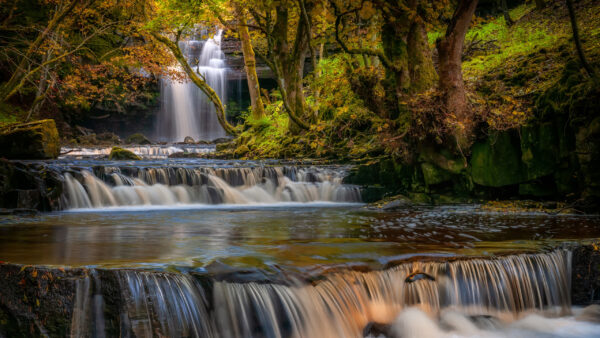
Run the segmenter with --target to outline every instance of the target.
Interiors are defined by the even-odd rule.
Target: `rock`
[[[521,127],[521,159],[524,165],[524,172],[527,180],[533,180],[553,173],[556,169],[559,159],[558,159],[560,152],[558,138],[553,123],[549,122],[532,126]]]
[[[248,146],[244,144],[242,145],[241,145],[237,148],[236,148],[234,152],[235,156],[240,157],[244,156],[245,155],[250,152],[250,150]]]
[[[472,149],[471,166],[471,173],[473,181],[479,185],[493,187],[499,187],[517,184],[525,181],[522,168],[520,147],[520,143],[516,135],[510,132],[503,132],[491,136],[484,142],[480,142],[473,145]]]
[[[555,187],[552,183],[548,183],[539,181],[534,181],[530,182],[519,184],[519,195],[539,197],[546,197],[555,195],[556,191]]]
[[[369,322],[363,329],[363,337],[391,337],[393,336],[391,332],[392,332],[390,324],[384,324],[373,322]]]
[[[216,145],[216,151],[219,152],[223,151],[227,149],[231,148],[235,146],[235,144],[232,140],[232,142],[225,143],[221,143]]]
[[[121,144],[122,142],[120,138],[115,134],[111,132],[102,132],[104,133],[96,134],[96,139],[100,142],[106,144],[112,144],[110,145],[117,144]]]
[[[80,126],[75,126],[75,128],[80,134],[85,136],[88,135],[95,134],[93,130],[91,129]]]
[[[430,196],[424,193],[414,192],[409,192],[408,197],[416,204],[427,205],[432,204],[432,200]]]
[[[383,210],[393,210],[401,208],[410,206],[414,203],[408,198],[403,196],[399,196],[393,200],[388,202],[381,206],[382,211]]]
[[[573,305],[581,305],[600,304],[600,256],[599,243],[589,245],[583,245],[573,249],[572,258],[571,296]]]
[[[188,144],[194,144],[196,143],[194,139],[192,137],[188,136],[187,135],[184,139],[183,143]]]
[[[435,281],[435,278],[432,276],[428,274],[421,272],[414,272],[412,273],[406,277],[405,282],[406,283],[412,283],[420,280],[424,280]]]
[[[218,144],[230,142],[231,140],[231,138],[227,138],[223,137],[225,138],[218,138],[210,142],[210,143],[214,144]]]
[[[15,211],[24,210],[52,211],[61,209],[61,200],[63,188],[62,175],[56,170],[47,164],[11,162],[5,160],[0,162],[0,208],[7,208]],[[5,210],[3,213],[10,212]]]
[[[129,150],[118,147],[113,147],[109,155],[108,159],[111,160],[141,160],[141,158],[137,155]]]
[[[456,174],[460,173],[467,166],[463,159],[453,156],[448,150],[444,149],[436,150],[430,146],[424,146],[419,149],[419,161],[430,163],[442,169],[451,173]]]
[[[452,177],[450,173],[432,164],[428,163],[422,163],[421,166],[425,183],[428,186],[439,184],[448,181],[452,179]]]
[[[10,159],[53,159],[58,157],[60,153],[60,144],[59,135],[56,126],[55,121],[50,119],[26,123],[13,123],[0,126],[0,157],[4,157]]]
[[[128,144],[145,145],[152,144],[152,141],[151,141],[144,135],[140,133],[136,133],[131,135],[127,138],[126,143]]]

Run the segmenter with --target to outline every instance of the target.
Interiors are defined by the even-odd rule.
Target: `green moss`
[[[521,159],[524,164],[524,171],[527,180],[539,178],[550,174],[555,171],[558,163],[559,149],[558,138],[556,134],[556,130],[552,122],[522,127],[520,132],[521,138],[521,150],[522,154]]]
[[[60,153],[60,143],[58,131],[54,120],[48,119],[25,123],[11,123],[0,126],[0,156],[13,159],[52,159],[57,157]]]
[[[139,156],[132,152],[126,149],[124,149],[120,147],[113,147],[109,155],[109,160],[142,160]]]
[[[520,146],[519,141],[513,133],[507,132],[503,132],[489,137],[483,142],[479,142],[473,145],[472,150],[472,155],[470,163],[471,167],[471,174],[474,182],[482,186],[499,187],[521,183],[523,181]]]
[[[424,180],[426,185],[430,186],[442,183],[450,180],[452,177],[450,173],[432,164],[428,163],[421,163],[421,169],[423,173]]]

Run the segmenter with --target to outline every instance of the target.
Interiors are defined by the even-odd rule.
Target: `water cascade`
[[[114,315],[129,325],[120,324],[121,336],[129,336],[124,330],[131,330],[137,337],[153,336],[220,337],[362,337],[364,328],[371,323],[395,323],[401,330],[412,329],[432,331],[435,318],[450,319],[450,328],[461,326],[476,330],[476,321],[487,321],[493,327],[508,325],[537,318],[569,315],[571,311],[570,289],[571,251],[560,250],[549,253],[514,255],[491,259],[470,259],[447,262],[409,262],[384,271],[362,272],[349,271],[333,273],[313,283],[295,282],[276,284],[261,282],[238,283],[214,280],[210,277],[193,273],[170,273],[139,271],[116,271],[121,296],[126,302],[121,314]],[[90,297],[92,286],[87,282],[78,289],[73,328],[81,327],[82,314],[91,309],[81,298]],[[407,280],[407,276],[416,271],[430,275],[433,279]]]
[[[194,168],[178,167],[113,167],[99,166],[92,169],[70,170],[65,173],[65,205],[67,209],[154,205],[205,204],[269,204],[283,202],[314,202],[318,201],[339,202],[360,202],[360,193],[358,187],[341,184],[346,170],[331,168],[303,167],[263,167],[229,168],[198,167]]]
[[[161,84],[161,109],[158,124],[158,138],[164,141],[173,142],[182,142],[186,136],[190,136],[196,140],[210,141],[226,135],[218,121],[213,104],[197,86],[190,81],[181,82],[167,79],[162,79]],[[203,76],[208,85],[215,90],[222,102],[226,102],[226,70],[224,62],[224,55],[221,49],[222,30],[219,30],[214,36],[204,41],[192,39],[180,42],[180,47],[184,55],[194,70]]]

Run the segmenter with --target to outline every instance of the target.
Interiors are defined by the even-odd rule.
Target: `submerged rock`
[[[151,141],[144,135],[140,133],[136,133],[131,135],[127,138],[126,143],[128,144],[145,145],[152,144],[152,141]]]
[[[424,280],[435,281],[435,278],[432,276],[428,274],[421,272],[414,272],[412,273],[406,277],[405,282],[406,283],[412,283],[420,280]]]
[[[0,126],[0,157],[12,159],[52,159],[57,158],[60,153],[60,148],[59,137],[55,122],[51,119],[43,120],[26,123],[13,123]]]
[[[109,155],[108,159],[111,160],[141,160],[141,158],[137,155],[129,150],[118,147],[113,147],[110,154]]]

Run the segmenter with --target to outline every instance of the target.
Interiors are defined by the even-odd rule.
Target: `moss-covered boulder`
[[[141,133],[136,133],[131,135],[126,139],[126,143],[128,144],[145,145],[152,144],[152,140],[151,142],[146,136]]]
[[[124,149],[120,147],[113,147],[109,155],[109,160],[142,160],[139,156],[132,152],[126,149]]]
[[[521,128],[521,159],[524,165],[524,172],[526,180],[533,180],[551,174],[556,170],[559,159],[560,151],[559,142],[556,130],[552,121],[546,123],[538,124],[531,126],[526,126]]]
[[[446,182],[452,179],[452,175],[448,172],[432,164],[428,163],[422,163],[421,168],[423,175],[424,180],[426,185],[430,186]]]
[[[60,151],[59,134],[54,120],[48,119],[25,123],[13,123],[0,125],[0,157],[4,157],[10,159],[49,159],[58,158]]]
[[[502,132],[488,137],[484,142],[475,143],[472,148],[471,167],[471,173],[473,181],[479,185],[491,187],[499,187],[518,184],[524,181],[521,159],[520,142],[517,135],[512,132]]]

